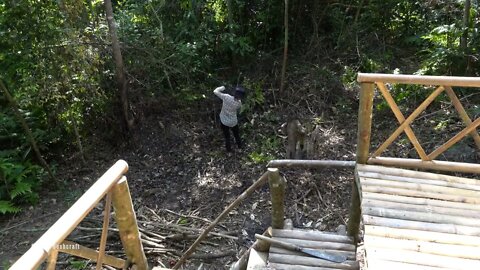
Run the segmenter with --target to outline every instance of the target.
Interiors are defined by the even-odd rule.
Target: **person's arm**
[[[218,87],[213,91],[215,95],[219,97],[219,98],[223,100],[224,98],[227,94],[222,93],[223,90],[224,92],[225,88],[224,86],[220,86],[222,87]]]

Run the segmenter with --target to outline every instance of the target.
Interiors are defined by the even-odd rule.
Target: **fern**
[[[22,210],[18,207],[14,206],[11,202],[7,201],[4,201],[0,200],[0,214],[15,213],[17,213],[21,211]]]
[[[19,181],[15,184],[15,185],[14,189],[10,191],[10,196],[12,200],[18,196],[20,195],[24,195],[32,192],[32,184],[27,182]]]

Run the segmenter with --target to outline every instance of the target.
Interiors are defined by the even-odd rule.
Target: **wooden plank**
[[[378,236],[400,239],[411,240],[417,240],[438,243],[469,246],[480,247],[480,237],[475,236],[461,235],[451,233],[446,233],[432,232],[417,230],[406,229],[392,228],[387,227],[366,225],[365,228],[365,235]]]
[[[293,229],[295,230],[285,230],[273,229],[272,232],[273,236],[276,237],[295,239],[299,239],[315,241],[332,242],[346,243],[353,244],[353,238],[348,236],[340,235],[332,233],[327,233],[319,231],[303,230]]]
[[[472,121],[466,112],[462,104],[455,93],[452,87],[448,86],[444,88],[446,88],[446,92],[450,98],[452,102],[452,103],[457,111],[459,113],[460,117],[467,126],[471,124],[473,122]],[[478,149],[480,149],[480,136],[476,131],[472,131],[470,134],[473,138],[476,144]]]
[[[265,269],[267,265],[267,262],[268,254],[269,253],[256,251],[255,249],[252,249],[249,256],[248,264],[246,270],[254,270]]]
[[[428,184],[429,183],[418,183],[402,181],[395,181],[389,180],[360,177],[360,181],[363,186],[370,186],[387,187],[405,189],[419,191],[436,193],[449,195],[464,196],[476,197],[480,195],[480,191],[471,190],[452,187],[448,187]]]
[[[376,157],[382,154],[404,130],[404,129],[414,121],[416,117],[426,109],[444,89],[444,87],[440,86],[427,97],[411,114],[387,139],[371,156]]]
[[[391,109],[398,121],[400,125],[401,124],[406,120],[404,116],[398,107],[395,101],[383,83],[377,83],[377,86],[380,91],[384,97]],[[427,155],[421,145],[414,133],[412,129],[409,125],[407,125],[404,131],[416,150],[422,160],[426,160],[428,159]]]
[[[378,248],[372,247],[365,245],[368,260],[373,259],[377,259],[391,261],[414,264],[425,266],[438,267],[448,268],[455,269],[480,269],[480,260],[475,260],[458,258],[436,255],[423,253],[411,251],[407,251],[395,249]]]
[[[397,188],[393,188],[374,186],[370,186],[363,184],[362,189],[363,192],[378,193],[405,196],[416,197],[434,199],[450,201],[455,202],[462,202],[474,204],[480,204],[480,197],[471,197],[455,195],[435,193],[433,192],[427,192],[412,190]]]
[[[284,264],[274,263],[269,263],[268,266],[269,268],[267,269],[272,270],[332,270],[337,269],[339,268],[320,267],[305,266],[299,265]],[[352,268],[355,269],[359,269],[357,268]]]
[[[460,189],[480,191],[480,185],[476,185],[459,183],[450,182],[442,180],[425,179],[421,178],[405,177],[384,174],[372,172],[367,172],[359,171],[358,174],[359,177],[374,179],[378,179],[395,181],[404,182],[414,183],[427,184],[447,187],[460,188]]]
[[[269,262],[274,263],[297,265],[320,267],[327,267],[337,269],[358,269],[358,262],[354,261],[350,261],[348,260],[343,263],[336,263],[317,258],[311,257],[298,256],[281,254],[269,254]]]
[[[444,244],[434,243],[416,240],[406,240],[382,237],[366,235],[365,234],[364,239],[365,246],[379,248],[388,248],[398,250],[414,251],[416,252],[452,257],[462,258],[469,259],[473,259],[475,260],[480,259],[480,247],[476,247],[459,245]]]
[[[441,224],[424,222],[403,220],[371,216],[369,215],[363,215],[363,220],[365,225],[371,225],[387,227],[393,228],[408,229],[419,230],[424,231],[445,233],[465,235],[476,236],[480,236],[480,228],[476,227],[472,227],[452,224]]]
[[[384,270],[388,269],[395,270],[401,269],[402,270],[452,270],[452,268],[447,268],[441,267],[443,268],[435,267],[406,263],[398,262],[394,262],[385,260],[381,260],[372,258],[368,258],[368,267],[365,269],[372,270]]]
[[[350,251],[355,251],[355,246],[352,244],[333,242],[322,242],[305,240],[297,239],[284,238],[278,237],[273,237],[273,239],[278,240],[297,245],[301,247],[319,249],[341,250]]]
[[[476,218],[480,219],[480,211],[468,210],[463,209],[442,207],[432,206],[419,205],[413,204],[392,202],[379,200],[365,199],[362,202],[362,208],[367,207],[371,207],[391,209],[416,212],[428,213],[443,214],[453,216],[465,217]]]
[[[428,156],[429,160],[432,160],[447,150],[470,133],[475,131],[478,126],[480,126],[480,118],[477,118],[477,119],[445,143],[436,149],[431,153]]]
[[[458,172],[480,174],[480,164],[468,163],[455,162],[443,161],[423,161],[418,159],[398,158],[377,157],[373,158],[370,158],[367,163],[375,165],[392,166],[408,168],[413,168],[429,170],[441,171]]]
[[[310,256],[302,252],[293,251],[282,248],[271,246],[270,249],[269,253],[272,254],[272,253],[279,254],[283,254],[299,256],[308,256],[306,257]],[[352,251],[333,250],[327,249],[316,249],[314,250],[324,251],[332,253],[341,255],[346,256],[348,260],[355,260],[356,258],[356,253]]]
[[[409,84],[432,85],[457,86],[464,87],[480,87],[480,78],[476,77],[445,76],[437,76],[415,75],[393,74],[367,73],[358,73],[357,77],[357,81],[361,83],[372,83],[377,82],[390,83]]]
[[[378,200],[392,202],[396,202],[400,203],[418,205],[431,206],[446,207],[450,208],[471,210],[476,211],[480,211],[480,205],[476,204],[462,203],[456,202],[444,201],[432,199],[411,197],[405,196],[385,194],[377,193],[363,192],[363,198],[366,199]]]
[[[356,168],[360,172],[374,172],[383,174],[387,175],[391,175],[405,177],[419,178],[426,179],[439,180],[446,181],[452,183],[458,183],[476,185],[480,185],[480,180],[471,178],[460,177],[442,174],[416,171],[398,168],[382,166],[374,165],[357,164]]]

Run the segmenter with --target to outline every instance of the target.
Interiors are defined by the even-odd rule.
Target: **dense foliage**
[[[172,99],[178,104],[188,104],[205,98],[207,91],[219,83],[234,84],[239,80],[239,72],[244,71],[243,81],[257,89],[247,102],[250,113],[265,98],[259,85],[253,82],[263,75],[274,75],[278,73],[283,43],[283,19],[284,1],[264,0],[185,0],[173,1],[157,0],[123,1],[117,0],[113,5],[127,75],[132,114],[140,118],[142,107],[151,99]],[[45,158],[53,165],[59,149],[68,149],[75,152],[83,140],[87,140],[92,131],[86,127],[101,124],[120,132],[117,119],[119,105],[108,29],[102,0],[63,0],[55,1],[7,0],[0,3],[0,77],[14,97]],[[415,1],[397,0],[385,1],[299,0],[290,2],[289,11],[289,57],[303,63],[308,61],[324,79],[339,75],[345,84],[352,83],[356,72],[413,72],[421,74],[464,75],[479,76],[480,20],[478,1],[472,1],[469,11],[464,10],[466,1]],[[45,174],[34,155],[25,133],[3,94],[0,98],[0,213],[17,212],[19,203],[35,201],[37,190]],[[344,65],[343,71],[339,73],[327,70],[325,59]],[[292,72],[305,65],[299,64]]]

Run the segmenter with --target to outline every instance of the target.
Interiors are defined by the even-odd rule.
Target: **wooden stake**
[[[236,207],[246,198],[256,190],[262,186],[268,181],[268,177],[269,173],[265,172],[261,177],[246,190],[242,194],[237,197],[237,199],[228,206],[226,208],[199,236],[196,240],[182,256],[177,262],[172,269],[178,269],[196,249],[196,248],[207,235],[214,227],[228,215],[228,213]]]
[[[58,255],[58,251],[59,250],[53,249],[50,253],[48,257],[47,262],[46,270],[55,270]]]
[[[104,214],[103,225],[100,243],[99,251],[98,256],[96,262],[97,260],[96,270],[101,270],[102,268],[104,258],[105,254],[106,243],[108,234],[109,223],[110,219],[110,214],[112,198],[112,192],[108,192],[106,196]]]
[[[284,202],[286,183],[284,178],[280,176],[278,168],[268,168],[270,190],[272,206],[272,229],[283,229],[284,225]]]
[[[138,270],[145,270],[149,269],[148,264],[140,237],[135,213],[126,177],[122,177],[112,189],[112,200],[115,211],[115,217],[121,240],[127,257],[130,262],[136,265]]]

